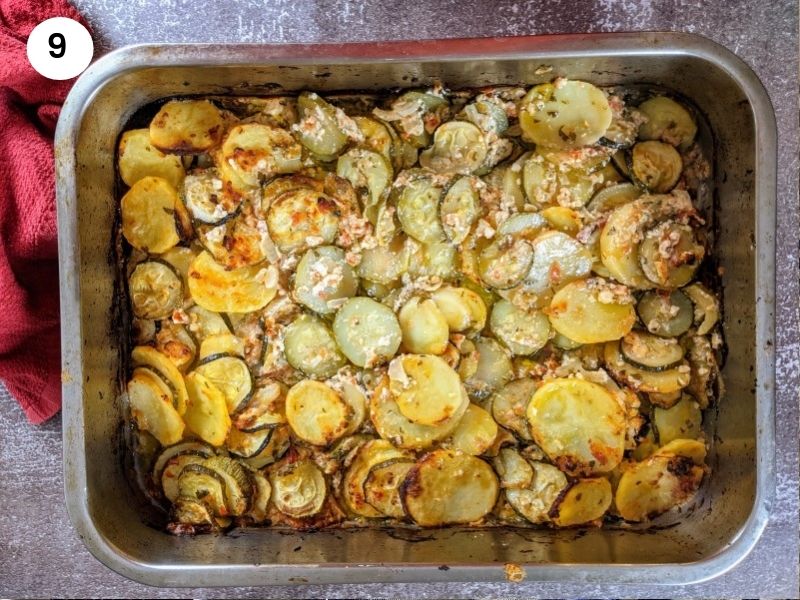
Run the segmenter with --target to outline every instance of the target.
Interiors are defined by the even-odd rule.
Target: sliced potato
[[[150,432],[159,442],[163,446],[174,444],[182,439],[184,428],[184,424],[178,412],[173,406],[171,397],[163,392],[156,375],[148,373],[144,370],[139,370],[127,384],[128,399],[130,404],[131,414],[139,429]]]
[[[311,315],[302,315],[286,327],[284,334],[284,350],[286,358],[290,365],[312,377],[323,378],[332,376],[346,363],[346,359],[339,349],[329,326],[319,318]]]
[[[519,489],[526,488],[533,482],[534,476],[534,470],[530,463],[514,448],[502,448],[493,461],[493,465],[500,479],[500,484],[503,489]]]
[[[361,446],[354,459],[344,476],[341,489],[344,501],[350,511],[362,517],[374,518],[381,517],[383,513],[369,503],[365,493],[365,483],[373,467],[380,465],[385,465],[387,461],[402,460],[408,460],[410,456],[407,452],[398,449],[386,440],[370,440]]]
[[[591,344],[620,338],[630,331],[636,320],[636,314],[633,305],[633,299],[625,287],[600,278],[574,281],[561,288],[554,296],[547,311],[551,324],[556,331],[574,341],[584,344]]]
[[[222,392],[210,381],[200,373],[195,372],[189,374],[186,378],[186,386],[189,396],[184,420],[188,428],[201,439],[214,446],[221,446],[225,441],[231,426],[231,422],[225,398]]]
[[[224,132],[224,118],[220,110],[208,100],[172,100],[163,105],[150,124],[149,130],[150,142],[161,151],[179,154],[196,154],[205,152],[218,145]]]
[[[364,483],[364,496],[368,504],[386,516],[402,520],[405,516],[399,492],[400,486],[411,469],[415,464],[413,460],[407,458],[403,459],[396,458],[385,461],[372,467]]]
[[[306,187],[299,187],[289,190],[278,196],[272,202],[267,213],[267,222],[271,238],[283,252],[301,251],[315,245],[333,243],[339,230],[339,218],[340,210],[336,201],[330,197],[314,189]]]
[[[510,382],[506,384],[492,396],[491,404],[493,416],[498,424],[512,431],[518,437],[524,441],[533,441],[527,418],[527,407],[537,387],[535,380],[528,378],[522,378]]]
[[[550,333],[550,322],[545,314],[536,310],[528,311],[520,309],[507,300],[501,300],[493,305],[490,321],[490,327],[495,336],[515,355],[530,355],[535,353],[547,343]]]
[[[582,525],[602,518],[610,506],[613,498],[612,489],[609,480],[603,477],[580,479],[567,489],[560,497],[550,511],[554,513],[553,520],[556,525],[563,527]]]
[[[422,457],[409,472],[401,488],[401,496],[406,514],[420,526],[440,526],[450,524],[471,523],[479,521],[491,511],[497,501],[499,490],[499,485],[497,477],[489,465],[476,457],[452,450],[436,450]]]
[[[438,242],[427,244],[417,244],[408,240],[408,274],[415,278],[428,277],[436,277],[442,280],[453,280],[457,275],[456,267],[457,253],[456,247],[447,242]]]
[[[436,356],[407,354],[396,358],[390,363],[388,370],[390,388],[401,414],[416,424],[435,426],[447,421],[458,411],[462,403],[463,393],[462,385],[457,373],[442,359]]]
[[[148,346],[137,346],[132,350],[131,357],[134,366],[145,366],[153,369],[166,380],[170,388],[174,390],[175,398],[175,407],[180,416],[185,412],[188,399],[188,395],[183,376],[174,364],[168,357],[152,347]]]
[[[143,261],[136,266],[129,279],[129,292],[133,311],[136,316],[143,319],[163,319],[171,316],[172,312],[182,304],[184,294],[182,279],[172,266],[160,261]]]
[[[545,462],[532,462],[533,476],[531,482],[526,487],[505,489],[506,498],[516,512],[530,522],[535,524],[549,522],[551,509],[568,485],[567,477],[557,468]]]
[[[399,448],[422,449],[430,447],[433,443],[443,440],[453,432],[469,405],[469,398],[466,393],[462,391],[461,403],[450,417],[438,425],[425,425],[413,422],[401,413],[394,396],[389,388],[389,377],[383,377],[374,389],[370,403],[370,418],[375,428],[381,436]]]
[[[150,143],[149,129],[137,129],[124,132],[120,139],[118,151],[118,165],[120,176],[126,185],[132,186],[141,179],[148,176],[162,177],[177,189],[181,186],[185,173],[183,165],[179,156],[164,154]]]
[[[498,428],[497,424],[486,410],[474,404],[470,404],[451,436],[451,443],[453,448],[462,452],[475,456],[485,454],[493,445],[498,433]]]
[[[327,485],[324,475],[314,462],[308,459],[302,459],[295,462],[288,462],[270,473],[270,481],[272,489],[272,500],[275,506],[280,512],[295,518],[302,518],[311,516],[318,513],[322,508],[327,495]]]
[[[304,255],[297,266],[294,285],[294,292],[298,301],[312,310],[320,314],[330,314],[336,311],[345,299],[356,295],[358,287],[358,279],[352,267],[346,263],[344,251],[334,246],[321,246],[321,247],[309,249]]]
[[[276,282],[272,268],[261,268],[257,265],[228,270],[217,264],[208,252],[201,252],[191,265],[189,272],[189,288],[193,299],[204,309],[216,312],[245,313],[259,310],[268,304],[276,295]]]
[[[292,387],[289,391],[286,398],[286,416],[288,423],[295,435],[308,443],[320,446],[326,446],[345,434],[352,414],[352,408],[342,398],[338,393],[324,383],[311,380],[303,380]]]
[[[260,179],[298,171],[302,167],[301,160],[302,150],[300,145],[289,132],[281,128],[261,123],[243,123],[230,129],[222,142],[220,157],[245,184],[252,187],[258,187]]]
[[[691,144],[695,137],[697,129],[697,125],[688,110],[678,102],[664,96],[657,96],[640,104],[637,108],[646,118],[639,128],[639,137],[644,140],[658,140],[686,149]]]
[[[259,222],[254,220],[250,214],[242,214],[215,226],[197,224],[195,228],[199,242],[213,257],[215,261],[229,270],[256,265],[263,263],[274,249],[269,239],[267,232]]]
[[[242,358],[235,356],[214,354],[201,361],[195,372],[202,375],[218,388],[223,393],[229,414],[235,413],[244,407],[252,394],[254,383],[253,378],[247,365]]]
[[[612,470],[621,462],[625,446],[626,417],[623,409],[615,397],[603,386],[586,380],[571,378],[557,378],[545,382],[535,392],[527,408],[527,415],[531,431],[536,442],[554,463],[566,472],[574,475],[607,472]]]
[[[435,302],[430,299],[422,300],[418,297],[414,297],[404,304],[398,314],[398,319],[402,332],[403,345],[408,351],[418,354],[431,354],[438,355],[443,353],[447,347],[449,336],[449,330],[447,321]]]
[[[657,407],[653,408],[653,422],[658,433],[659,443],[663,446],[677,439],[696,439],[702,435],[702,412],[698,403],[688,394],[684,394],[678,402],[668,409]]]
[[[537,85],[530,90],[521,102],[520,123],[525,138],[541,146],[551,148],[572,148],[596,143],[611,124],[612,114],[608,101],[604,93],[590,83],[579,81],[570,81],[561,79],[551,83]]]
[[[368,298],[358,297],[347,300],[337,313],[333,323],[333,332],[337,343],[344,354],[353,364],[362,367],[371,367],[386,361],[396,353],[402,339],[402,330],[395,314],[386,306]]]
[[[138,180],[124,196],[121,201],[122,229],[125,238],[135,249],[150,253],[161,253],[167,251],[179,242],[175,218],[175,208],[178,198],[175,188],[164,178],[148,176]]]
[[[209,335],[203,338],[200,345],[199,355],[200,361],[216,355],[229,355],[244,358],[245,354],[244,342],[229,331],[215,335]]]
[[[466,332],[479,331],[484,328],[487,317],[487,307],[481,297],[475,292],[464,287],[458,287],[444,286],[432,293],[431,298],[439,309],[446,321],[450,331],[455,332]]]
[[[662,449],[643,461],[635,464],[624,471],[619,481],[614,498],[616,508],[622,518],[636,522],[651,519],[689,500],[699,487],[705,473],[705,469],[686,456],[664,453]]]

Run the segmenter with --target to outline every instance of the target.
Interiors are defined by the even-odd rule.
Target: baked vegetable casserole
[[[121,271],[129,303],[126,400],[144,492],[166,512],[172,533],[192,533],[248,524],[309,529],[336,526],[572,526],[646,522],[691,501],[708,472],[702,414],[718,399],[722,344],[709,229],[697,198],[708,191],[709,166],[696,142],[697,120],[688,105],[667,95],[628,92],[560,78],[530,88],[507,86],[461,91],[441,88],[385,94],[300,95],[262,98],[213,97],[170,100],[152,109],[148,127],[125,131],[119,143]]]

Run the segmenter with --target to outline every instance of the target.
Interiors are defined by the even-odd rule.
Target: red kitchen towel
[[[26,53],[26,40],[32,29],[43,20],[57,16],[69,17],[85,23],[75,9],[64,0],[0,0],[0,378],[22,407],[31,422],[40,423],[57,414],[61,404],[58,263],[54,178],[53,137],[61,105],[73,81],[51,81],[38,74],[29,64]]]

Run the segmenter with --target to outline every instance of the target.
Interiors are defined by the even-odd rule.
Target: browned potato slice
[[[216,263],[209,253],[203,251],[193,262],[189,271],[189,287],[192,297],[201,307],[213,312],[246,313],[261,309],[275,297],[277,280],[272,277],[276,274],[269,268],[262,268],[257,265],[228,270]]]
[[[458,374],[441,358],[430,355],[416,355],[411,354],[398,357],[391,362],[388,369],[390,388],[400,411],[405,417],[417,424],[433,426],[440,425],[454,415],[462,404],[463,390]]]
[[[449,524],[472,523],[479,521],[492,510],[498,498],[499,484],[497,477],[489,465],[480,459],[454,450],[436,450],[424,456],[418,462],[409,472],[401,488],[401,496],[406,513],[420,526],[440,526]]]
[[[147,176],[137,181],[123,197],[121,201],[122,229],[124,237],[135,249],[150,253],[161,253],[167,251],[179,242],[175,218],[175,208],[178,198],[175,188],[164,178]]]
[[[258,187],[261,178],[298,171],[301,167],[302,148],[289,132],[281,128],[259,123],[246,123],[235,126],[228,131],[221,147],[220,157],[247,186]]]
[[[626,287],[601,278],[585,279],[567,284],[554,295],[547,312],[554,330],[572,340],[584,344],[591,344],[620,338],[630,331],[636,320],[633,298]]]
[[[313,245],[330,244],[335,240],[339,226],[339,210],[334,200],[310,188],[295,188],[284,193],[275,199],[270,206],[267,218],[270,235],[281,250],[287,252],[303,250]]]
[[[610,507],[613,495],[610,482],[605,477],[580,479],[562,494],[551,510],[554,515],[553,520],[555,524],[561,527],[567,527],[585,524],[600,519]]]
[[[286,397],[286,418],[293,431],[298,437],[311,444],[322,446],[326,446],[345,434],[350,419],[353,411],[349,404],[344,401],[338,393],[324,383],[311,380],[303,380],[292,387]]]
[[[179,414],[173,406],[171,397],[163,393],[162,389],[155,376],[142,369],[137,371],[133,378],[128,382],[127,389],[131,412],[133,418],[140,430],[149,431],[163,447],[179,442],[183,436],[184,424]]]
[[[207,100],[175,100],[165,103],[150,123],[149,133],[151,143],[161,151],[182,154],[193,154],[205,152],[219,144],[223,134],[224,120],[222,113],[214,104]]]
[[[452,447],[465,453],[476,456],[486,453],[492,446],[498,434],[498,428],[497,424],[486,410],[474,404],[470,404],[451,437]]]
[[[186,413],[184,417],[186,424],[190,430],[203,440],[214,446],[220,446],[225,442],[231,423],[225,398],[222,392],[200,373],[195,372],[189,374],[186,378],[186,385],[189,396]]]
[[[151,144],[148,129],[127,130],[121,137],[118,152],[118,165],[120,176],[127,186],[132,186],[141,179],[148,176],[155,176],[165,179],[177,190],[183,182],[185,171],[180,157],[163,153]]]
[[[621,461],[625,447],[625,435],[626,423],[625,412],[611,392],[599,384],[576,378],[557,378],[545,382],[534,394],[527,408],[527,414],[533,436],[536,442],[554,463],[566,472],[574,475],[607,472],[615,468]]]

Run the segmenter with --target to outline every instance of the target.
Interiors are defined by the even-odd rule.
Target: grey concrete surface
[[[74,0],[94,28],[101,51],[140,42],[320,42],[534,34],[566,32],[657,30],[687,31],[705,35],[733,50],[752,66],[765,83],[777,111],[779,136],[777,371],[777,493],[772,521],[753,553],[731,572],[704,584],[684,587],[563,585],[528,582],[519,585],[451,584],[300,586],[281,588],[155,589],[135,584],[112,572],[89,555],[69,523],[62,498],[61,423],[58,417],[39,427],[30,426],[11,397],[0,385],[0,596],[170,597],[412,597],[417,598],[460,597],[798,597],[798,379],[800,375],[798,320],[798,231],[798,10],[796,0],[753,2],[746,0],[703,2],[696,0],[618,0],[526,2],[471,2],[467,0],[368,2],[354,1],[252,0],[126,0]]]

